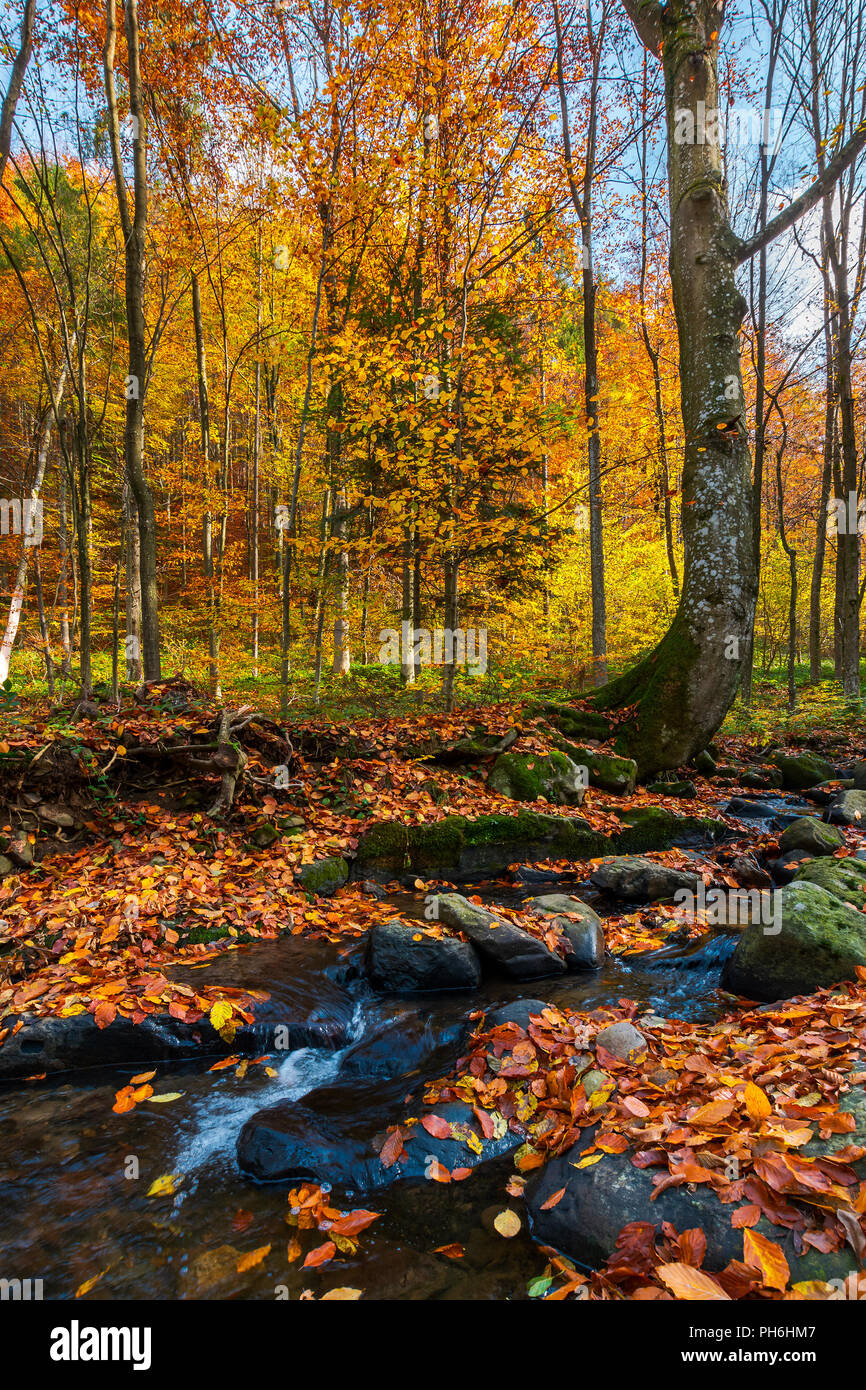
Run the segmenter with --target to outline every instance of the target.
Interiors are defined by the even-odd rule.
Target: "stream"
[[[423,1081],[446,1074],[462,1052],[468,1013],[528,996],[586,1011],[622,999],[634,999],[659,1014],[709,1022],[725,1010],[716,988],[722,963],[734,946],[735,937],[719,931],[686,948],[669,947],[628,961],[607,959],[602,970],[526,982],[487,978],[475,993],[398,998],[378,996],[354,970],[344,948],[293,938],[241,947],[206,966],[208,981],[268,989],[272,998],[260,1008],[272,1019],[297,1016],[299,1004],[340,1022],[340,1048],[297,1047],[237,1076],[234,1068],[208,1071],[213,1061],[157,1064],[154,1091],[183,1093],[168,1104],[142,1103],[123,1116],[111,1112],[116,1091],[149,1065],[96,1068],[34,1084],[0,1087],[0,1201],[3,1207],[2,1276],[43,1280],[44,1298],[69,1299],[84,1282],[101,1275],[90,1297],[115,1299],[292,1298],[346,1284],[378,1299],[502,1299],[526,1296],[526,1282],[538,1274],[544,1260],[526,1233],[507,1241],[491,1230],[492,1216],[502,1208],[511,1159],[486,1165],[463,1184],[401,1183],[370,1194],[335,1193],[336,1206],[365,1206],[382,1214],[364,1233],[358,1253],[315,1270],[287,1263],[286,1246],[294,1231],[285,1224],[287,1183],[255,1184],[238,1170],[235,1147],[240,1128],[256,1112],[279,1101],[293,1101],[324,1085],[346,1081],[345,1097],[359,1123],[376,1130],[376,1114],[364,1111],[385,1081],[419,1098]],[[500,883],[475,889],[486,900],[512,903],[541,889],[536,882],[508,887]],[[388,899],[404,918],[423,917],[424,894],[406,892]],[[262,1262],[241,1275],[235,1267],[242,1253],[271,1245]],[[588,885],[559,880],[546,886],[589,898]],[[147,1196],[153,1181],[173,1174],[175,1192]],[[465,1247],[458,1260],[433,1251],[454,1241]]]

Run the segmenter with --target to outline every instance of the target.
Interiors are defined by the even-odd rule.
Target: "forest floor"
[[[9,1235],[26,1277],[28,1242],[58,1207],[57,1274],[62,1296],[167,1297],[290,1297],[831,1298],[866,1254],[866,1117],[857,1106],[866,1076],[866,967],[848,969],[849,980],[764,1006],[721,989],[720,968],[746,924],[718,933],[700,900],[677,903],[670,888],[684,872],[705,891],[785,885],[809,855],[779,846],[786,826],[803,816],[825,823],[843,773],[866,758],[866,733],[821,688],[789,719],[769,682],[754,713],[735,712],[712,749],[715,766],[682,768],[665,786],[613,792],[594,784],[570,805],[505,797],[487,785],[502,742],[534,771],[555,747],[559,705],[514,698],[445,712],[380,703],[377,715],[328,710],[288,725],[248,708],[229,730],[207,698],[176,677],[114,707],[94,702],[74,715],[31,700],[6,708],[0,743],[0,1110],[9,1121],[0,1150],[0,1193],[25,1187],[26,1224]],[[274,1189],[227,1177],[221,1230],[211,1208],[194,1219],[179,1201],[184,1163],[159,1164],[167,1123],[194,1096],[199,1149],[213,1127],[225,1129],[275,1103],[315,1117],[314,1097],[349,1084],[368,1098],[345,1132],[326,1106],[331,1146],[289,1182],[289,1245],[277,1244]],[[528,937],[555,965],[498,988],[486,957],[482,992],[424,1004],[368,979],[370,932],[400,917],[425,947],[478,939],[426,905],[455,890]],[[498,826],[525,810],[574,823],[580,833],[674,873],[667,890],[600,892],[591,877],[610,853],[523,855],[520,839],[491,869],[453,875],[425,848],[430,827]],[[299,1082],[296,1041],[291,1084],[261,1022],[286,1017],[280,972],[301,953],[316,964],[301,1008],[312,1087]],[[111,1151],[137,1152],[139,1123],[151,1181],[127,1217],[104,1171],[97,1197],[90,1168]],[[603,919],[604,966],[564,973],[581,903],[592,903]],[[610,1231],[583,1231],[587,1210],[607,1202],[603,1174],[627,1162],[640,1182]],[[816,787],[780,787],[774,758],[803,752],[826,759],[833,773]],[[421,1180],[428,1191],[463,1182],[467,1198],[408,1217],[400,1192]],[[333,991],[353,1000],[353,1024],[335,1001],[331,1054],[355,1055],[355,1068],[317,1073]],[[364,854],[372,827],[398,825],[411,850],[401,863]],[[63,1115],[73,1153],[42,1152],[33,1129]],[[832,859],[854,860],[866,845],[856,817],[839,827]],[[634,844],[635,811],[666,816],[664,843]],[[123,1249],[138,1220],[147,1227],[148,1273]],[[232,1085],[232,1106],[210,1114],[202,1086]],[[555,917],[537,910],[531,892],[571,895]],[[98,1237],[68,1255],[96,1201]],[[530,1006],[494,1023],[489,1013],[524,999]],[[639,1029],[636,1045],[608,1032],[625,1022]],[[744,815],[724,809],[732,796],[757,803]],[[629,970],[668,957],[667,972]],[[212,810],[227,778],[230,808]]]

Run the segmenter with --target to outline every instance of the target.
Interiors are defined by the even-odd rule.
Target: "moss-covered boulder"
[[[831,802],[828,815],[831,821],[836,824],[856,826],[866,829],[866,791],[853,789],[844,791]]]
[[[303,865],[298,874],[299,882],[306,891],[321,896],[330,896],[347,882],[349,875],[349,867],[345,859],[340,856],[331,856]]]
[[[813,752],[805,752],[798,755],[776,755],[772,761],[782,774],[784,786],[793,789],[802,789],[811,787],[831,779],[834,775],[834,770],[830,764]]]
[[[745,929],[725,967],[722,979],[723,987],[746,998],[770,1001],[807,993],[856,977],[856,966],[866,966],[866,916],[813,882],[798,880],[786,886],[779,896],[781,903],[780,919],[770,925],[754,923]]]
[[[654,782],[647,785],[647,790],[656,794],[674,798],[691,799],[697,796],[697,790],[694,782],[687,780],[669,782],[663,781]]]
[[[658,851],[689,843],[704,843],[716,841],[731,833],[724,823],[712,817],[683,816],[659,807],[634,807],[629,810],[617,813],[624,828],[613,837],[616,850],[623,853],[641,853],[645,851]]]
[[[487,778],[488,789],[514,800],[532,802],[542,799],[557,805],[580,805],[586,790],[585,773],[565,752],[554,750],[545,755],[507,752],[498,756]]]
[[[629,794],[634,791],[637,774],[637,763],[632,759],[608,754],[586,747],[559,740],[558,747],[579,765],[586,767],[590,785],[615,794]]]
[[[828,858],[810,859],[798,869],[795,875],[795,881],[809,882],[817,885],[840,900],[860,909],[866,908],[866,863],[852,857],[840,858]]]
[[[839,830],[813,817],[804,816],[796,819],[789,824],[780,839],[780,847],[783,853],[802,851],[815,856],[831,855],[844,844],[844,838]]]
[[[582,817],[568,817],[523,810],[516,815],[490,815],[471,820],[461,816],[448,816],[426,825],[405,826],[402,822],[385,822],[372,825],[359,840],[353,872],[355,877],[375,875],[393,877],[410,870],[422,875],[458,878],[480,872],[500,872],[514,864],[533,863],[549,859],[585,860],[610,852],[611,841],[597,832]]]

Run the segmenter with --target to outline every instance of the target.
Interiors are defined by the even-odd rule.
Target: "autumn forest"
[[[100,1300],[713,1302],[798,1327],[802,1303],[860,1299],[866,1250],[866,767],[861,655],[866,253],[866,25],[851,0],[46,0],[2,0],[0,25],[0,1191],[17,1210],[0,1242],[0,1296],[23,1301],[84,1299],[96,1325],[52,1336],[51,1361],[123,1359],[153,1371],[151,1343],[105,1341]]]

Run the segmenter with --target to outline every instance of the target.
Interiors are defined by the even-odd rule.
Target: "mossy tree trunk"
[[[681,404],[685,442],[682,487],[684,554],[684,586],[672,625],[649,657],[590,697],[595,708],[609,715],[618,751],[636,759],[640,775],[680,765],[705,745],[722,721],[736,693],[753,626],[757,590],[752,533],[751,462],[747,438],[738,336],[746,305],[736,286],[735,271],[824,198],[866,145],[866,122],[858,126],[830,160],[820,162],[816,179],[746,242],[737,238],[730,227],[719,140],[718,85],[719,36],[724,22],[725,0],[621,0],[647,50],[661,59],[665,78],[671,241],[670,270],[680,350]]]
[[[680,764],[701,749],[719,726],[735,694],[752,626],[756,596],[751,534],[750,460],[740,366],[738,335],[746,305],[735,283],[738,243],[730,228],[720,145],[710,119],[718,106],[718,35],[722,6],[704,1],[674,0],[666,6],[624,0],[625,6],[648,50],[661,54],[665,77],[671,234],[670,268],[680,350],[681,401],[685,442],[682,491],[685,564],[681,599],[670,629],[650,656],[622,677],[603,687],[592,699],[598,709],[626,714],[617,724],[619,749],[636,759],[641,774]]]

